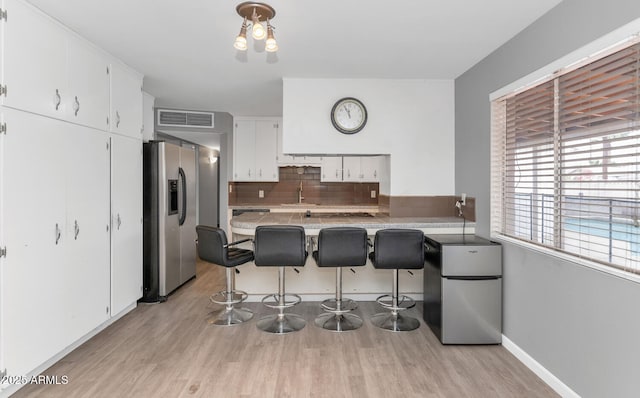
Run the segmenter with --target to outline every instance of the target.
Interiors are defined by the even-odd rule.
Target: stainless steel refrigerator
[[[196,252],[196,153],[195,148],[180,146],[162,141],[152,141],[143,145],[143,212],[144,218],[143,227],[144,231],[143,252],[143,302],[165,301],[168,295],[195,276]]]

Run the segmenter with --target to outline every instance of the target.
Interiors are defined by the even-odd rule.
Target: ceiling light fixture
[[[274,52],[279,50],[273,33],[274,27],[270,24],[270,20],[276,15],[274,8],[264,3],[244,2],[235,7],[237,12],[244,20],[239,34],[234,43],[234,48],[243,51],[247,51],[247,44],[246,35],[248,26],[246,21],[251,20],[251,29],[252,37],[256,40],[262,40],[266,38],[265,49],[268,52]],[[267,30],[262,23],[265,20],[267,24]]]

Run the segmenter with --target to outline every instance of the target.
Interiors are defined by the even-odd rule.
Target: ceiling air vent
[[[184,127],[207,128],[214,128],[214,113],[208,112],[190,112],[166,110],[158,110],[158,126],[167,127]]]

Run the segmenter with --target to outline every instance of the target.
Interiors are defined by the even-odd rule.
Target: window
[[[492,105],[492,232],[532,243],[631,272],[640,273],[640,42],[596,59],[557,72],[542,82],[494,100]]]

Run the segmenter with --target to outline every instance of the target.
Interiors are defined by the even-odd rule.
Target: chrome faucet
[[[304,198],[302,195],[303,189],[303,182],[304,181],[300,180],[300,185],[298,189],[298,203],[301,204]]]

